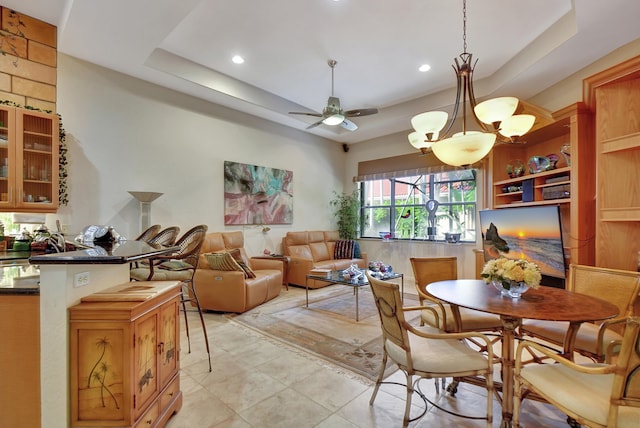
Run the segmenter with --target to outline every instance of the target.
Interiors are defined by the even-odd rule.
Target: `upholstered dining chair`
[[[382,281],[367,275],[380,319],[383,338],[383,359],[379,375],[370,400],[372,406],[383,380],[387,361],[389,357],[406,376],[406,400],[403,427],[423,416],[425,411],[416,418],[410,419],[411,404],[413,393],[421,379],[435,379],[449,377],[482,376],[486,379],[487,398],[486,423],[488,428],[492,426],[493,374],[494,357],[489,338],[480,333],[445,333],[427,326],[415,327],[406,321],[404,313],[411,310],[421,310],[420,306],[403,308],[398,284],[391,281]],[[475,351],[464,342],[470,338],[485,343],[487,350],[485,354]]]
[[[515,374],[515,392],[513,425],[518,426],[522,400],[532,391],[577,422],[572,426],[578,426],[622,428],[640,426],[640,317],[629,317],[616,323],[626,325],[620,349],[615,364],[593,364],[579,365],[547,348],[537,343],[525,340],[520,343],[516,351]],[[553,360],[554,364],[524,364],[525,348],[532,348]]]
[[[160,224],[156,224],[149,227],[145,230],[134,240],[138,241],[142,241],[146,242],[153,237],[158,234],[158,233],[161,229],[161,225]]]
[[[597,362],[603,362],[613,351],[609,344],[622,340],[624,325],[617,322],[617,320],[633,315],[633,307],[640,291],[640,273],[629,271],[581,265],[570,265],[567,289],[574,292],[590,295],[612,303],[618,307],[619,313],[617,318],[608,320],[582,323],[576,335],[574,351],[592,359]],[[528,336],[544,340],[560,347],[563,343],[568,329],[568,322],[533,320],[524,320],[519,330],[520,336]]]
[[[204,225],[198,225],[185,232],[173,245],[179,248],[173,254],[156,256],[150,259],[148,264],[137,268],[131,269],[130,274],[132,280],[149,281],[180,280],[183,285],[183,291],[181,301],[185,322],[185,327],[188,343],[188,353],[191,351],[186,302],[190,302],[194,304],[199,314],[203,330],[206,348],[209,359],[209,371],[212,371],[211,356],[206,328],[201,308],[193,283],[193,277],[198,264],[200,252],[208,227]]]
[[[415,284],[421,305],[427,306],[421,313],[421,323],[449,332],[480,331],[499,331],[502,326],[499,316],[470,309],[459,308],[460,320],[456,320],[451,306],[442,302],[427,292],[426,288],[428,284],[438,281],[458,279],[457,266],[457,257],[435,257],[431,258],[410,258],[415,280]]]

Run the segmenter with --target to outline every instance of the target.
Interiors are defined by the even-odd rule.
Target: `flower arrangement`
[[[523,259],[515,260],[504,258],[499,258],[488,261],[485,265],[481,274],[487,284],[493,281],[499,281],[505,289],[509,290],[512,283],[520,283],[524,282],[527,286],[535,289],[540,286],[541,274],[540,270],[537,264]]]

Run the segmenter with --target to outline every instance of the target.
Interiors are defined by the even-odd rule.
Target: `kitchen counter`
[[[34,253],[27,251],[19,251],[8,250],[4,251],[0,251],[0,264],[4,264],[8,262],[21,261],[27,261]]]
[[[117,244],[97,246],[69,252],[33,255],[29,259],[30,263],[40,267],[40,292],[39,296],[40,314],[40,344],[41,356],[40,363],[41,385],[41,426],[49,428],[69,428],[70,402],[69,395],[60,391],[69,391],[70,370],[68,308],[79,303],[83,297],[96,293],[117,285],[129,282],[130,262],[176,251],[177,247],[152,246],[141,241],[125,241]]]
[[[10,265],[0,266],[0,295],[38,295],[40,291],[39,282],[40,284],[40,274],[39,267],[35,265],[23,264]]]
[[[124,241],[120,243],[111,243],[97,244],[91,248],[67,252],[33,255],[28,259],[31,264],[43,265],[55,264],[59,265],[68,264],[124,264],[175,251],[178,247],[165,247],[140,241]]]

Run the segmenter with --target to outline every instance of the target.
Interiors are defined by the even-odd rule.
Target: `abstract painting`
[[[293,175],[292,171],[227,161],[224,161],[224,207],[225,225],[276,224],[291,224],[293,219],[293,202],[292,183]]]

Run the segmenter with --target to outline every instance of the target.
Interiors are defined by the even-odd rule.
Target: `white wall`
[[[344,153],[341,144],[285,127],[138,80],[61,54],[58,59],[58,110],[62,116],[69,146],[70,206],[60,208],[58,215],[48,217],[47,224],[55,224],[56,219],[67,225],[71,233],[79,233],[85,225],[95,223],[112,225],[124,236],[133,237],[139,233],[139,203],[126,191],[139,190],[162,192],[163,196],[152,203],[151,222],[166,225],[178,225],[184,229],[196,224],[206,223],[211,231],[242,229],[245,234],[245,247],[250,255],[255,255],[266,249],[279,252],[281,237],[289,230],[335,229],[329,206],[334,191],[352,191],[358,162],[416,152],[405,138],[408,131],[350,145],[349,153]],[[228,160],[290,170],[294,172],[294,224],[274,225],[266,235],[257,227],[225,227],[223,221],[223,160]],[[475,272],[473,248],[480,245],[452,245],[428,242],[383,244],[376,240],[361,240],[370,260],[382,260],[412,277],[408,257],[456,255],[459,259],[460,277],[473,277]],[[528,101],[552,112],[582,99],[582,79],[640,53],[640,40],[617,50]]]
[[[57,218],[74,234],[90,223],[112,225],[121,235],[133,238],[140,232],[140,204],[126,191],[131,190],[163,192],[162,196],[151,204],[151,223],[180,226],[184,230],[196,224],[208,224],[210,232],[236,229],[224,226],[223,211],[223,162],[227,160],[289,170],[293,171],[294,221],[293,225],[272,225],[270,233],[264,234],[256,226],[244,227],[248,253],[261,252],[265,247],[275,252],[279,249],[282,236],[289,230],[324,229],[334,228],[328,202],[333,196],[333,190],[341,191],[346,157],[341,144],[284,127],[117,73],[65,55],[58,55],[58,111],[62,117],[69,147],[69,207],[61,207],[57,216],[50,216],[47,223],[54,223]]]

